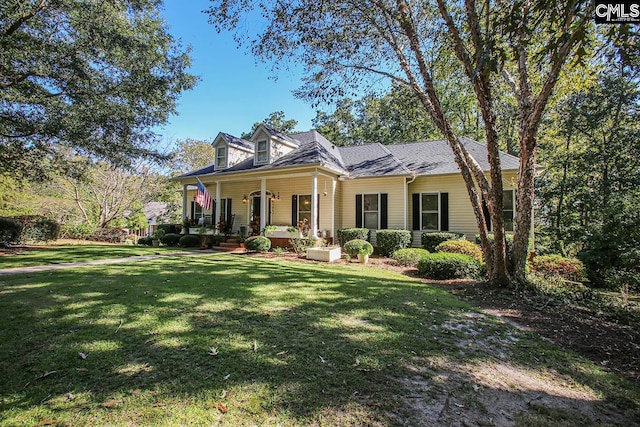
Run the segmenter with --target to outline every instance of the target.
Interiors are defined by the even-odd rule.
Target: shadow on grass
[[[477,379],[467,371],[448,368],[456,385],[438,380],[444,369],[418,369],[414,366],[454,357],[457,363],[471,364],[508,357],[468,343],[481,339],[501,345],[513,336],[510,328],[490,318],[471,316],[474,327],[470,330],[458,327],[459,319],[469,319],[469,307],[444,293],[399,275],[373,269],[283,262],[223,255],[184,259],[171,258],[128,265],[86,268],[0,280],[0,311],[4,317],[0,337],[0,375],[3,379],[1,410],[14,417],[44,407],[62,417],[106,417],[113,422],[143,411],[143,423],[169,416],[158,408],[196,406],[190,417],[208,419],[216,413],[214,402],[228,403],[230,423],[273,422],[304,424],[323,421],[331,425],[420,424],[421,416],[452,416],[434,408],[452,404],[447,396],[461,384],[477,384]],[[604,380],[571,357],[557,353],[552,357],[559,374],[595,386]],[[515,355],[530,369],[547,368],[550,359]],[[581,409],[581,398],[548,397],[564,402],[559,407]],[[532,345],[534,338],[521,337],[520,346]],[[431,402],[429,408],[415,403],[416,392],[420,402]],[[492,408],[475,409],[488,415]],[[620,402],[620,396],[604,396]],[[109,416],[100,412],[111,409]],[[74,400],[67,396],[83,396]]]

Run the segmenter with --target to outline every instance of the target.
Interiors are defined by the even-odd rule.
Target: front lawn
[[[323,263],[301,263],[222,254],[204,254],[199,257],[173,257],[116,265],[85,267],[49,273],[0,277],[0,311],[4,320],[0,333],[0,425],[255,425],[419,425],[496,423],[506,413],[514,423],[541,425],[589,421],[594,416],[606,423],[636,420],[640,393],[632,385],[576,356],[474,310],[444,292],[396,273],[357,265],[329,266]]]
[[[100,259],[118,258],[145,255],[157,254],[174,252],[180,250],[177,248],[169,248],[167,247],[155,248],[143,246],[100,244],[87,244],[83,245],[63,246],[37,246],[25,248],[18,248],[0,251],[0,269],[41,265],[81,262]]]

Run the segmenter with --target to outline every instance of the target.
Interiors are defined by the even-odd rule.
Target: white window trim
[[[216,147],[216,160],[215,167],[218,168],[225,168],[227,167],[227,163],[228,155],[227,157],[228,151],[228,150],[226,146],[218,146],[220,147]],[[224,149],[224,155],[220,157],[220,149]],[[218,160],[222,158],[223,160],[222,164],[219,164]]]
[[[310,217],[311,217],[312,211],[312,203],[311,194],[298,194],[297,197],[297,217],[299,222],[300,220],[300,203],[301,197],[308,196],[310,201],[309,210],[310,211],[302,211],[305,212],[309,212]],[[295,226],[295,224],[292,225]]]
[[[260,140],[256,142],[255,147],[255,164],[265,164],[269,163],[270,155],[270,147],[269,140]],[[264,160],[259,160],[259,156],[261,152],[259,149],[259,147],[261,143],[265,143],[266,147],[264,151],[266,154],[266,159]]]
[[[378,217],[377,226],[374,230],[378,230],[380,229],[381,217],[381,211],[380,207],[381,201],[380,194],[382,193],[377,192],[379,193],[362,193],[362,218],[361,216],[362,223],[362,227],[365,228],[365,215],[366,212],[376,212],[378,213]],[[378,200],[378,209],[375,211],[366,211],[365,208],[365,196],[367,196],[368,195],[376,195]]]
[[[513,228],[515,228],[515,223],[516,205],[515,207],[516,201],[516,194],[515,189],[509,188],[505,189],[503,189],[503,193],[507,191],[513,192],[512,193],[512,201],[511,212],[513,212],[512,220],[513,222]],[[503,203],[503,205],[503,226],[504,224],[504,215],[505,207]],[[505,228],[505,232],[509,232],[511,233],[515,230],[506,230]],[[504,193],[503,195],[503,201],[504,199]],[[491,228],[493,229],[493,223]]]
[[[424,192],[420,194],[420,231],[440,231],[441,225],[441,201],[440,192]],[[423,213],[425,212],[422,205],[422,195],[436,195],[437,197],[438,208],[437,212],[438,216],[437,223],[437,229],[423,229]],[[427,213],[432,213],[435,211],[427,211]]]

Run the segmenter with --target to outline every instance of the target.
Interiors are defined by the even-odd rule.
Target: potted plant
[[[165,234],[165,231],[162,229],[157,229],[154,233],[152,239],[152,246],[156,248],[160,246],[160,242],[162,238]]]
[[[368,263],[369,255],[371,254],[368,248],[366,247],[361,247],[358,254],[358,259],[360,263],[364,264]]]
[[[237,234],[237,241],[239,242],[240,248],[245,248],[245,246],[246,234],[241,232]]]

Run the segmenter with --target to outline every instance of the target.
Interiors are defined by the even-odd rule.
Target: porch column
[[[332,204],[331,227],[331,236],[333,239],[334,244],[337,242],[335,224],[335,219],[336,211],[335,207],[336,201],[336,193],[337,181],[333,176],[332,179]]]
[[[312,175],[311,203],[311,217],[310,232],[313,237],[317,237],[318,231],[318,227],[317,204],[317,172],[314,172]]]
[[[216,181],[216,193],[215,212],[213,212],[212,224],[215,226],[217,225],[219,220],[220,220],[221,214],[220,210],[221,208],[221,183],[220,181]]]
[[[267,214],[267,206],[268,206],[266,198],[266,178],[261,178],[261,186],[260,209],[260,231],[264,230],[266,226]]]
[[[182,221],[184,225],[184,222],[187,217],[187,189],[188,185],[184,183],[183,188],[183,192],[182,211]]]

